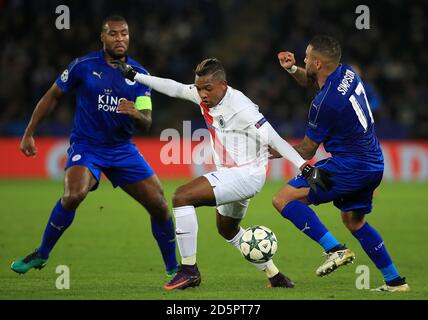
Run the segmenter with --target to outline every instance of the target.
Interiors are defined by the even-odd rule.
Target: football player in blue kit
[[[331,153],[331,157],[320,161],[314,165],[319,168],[319,173],[329,175],[332,185],[328,190],[319,189],[311,189],[305,179],[300,175],[294,178],[273,197],[273,204],[283,217],[289,220],[300,230],[323,247],[327,260],[315,271],[318,276],[327,275],[339,267],[353,261],[355,257],[353,252],[338,242],[321,222],[313,210],[308,206],[331,202],[340,210],[344,225],[360,243],[363,249],[383,275],[385,283],[374,291],[404,292],[410,289],[404,278],[400,276],[387,251],[383,240],[379,233],[364,219],[372,210],[373,192],[381,182],[384,168],[384,161],[382,151],[375,133],[374,120],[361,79],[351,67],[340,62],[341,56],[340,44],[329,35],[318,35],[312,39],[306,49],[305,68],[297,67],[293,52],[280,52],[278,56],[281,66],[301,85],[307,87],[313,86],[319,89],[310,107],[306,134],[303,141],[294,147],[304,159],[311,159],[315,154],[320,144],[323,143],[326,151]]]
[[[147,130],[151,127],[151,89],[138,83],[125,79],[110,61],[119,59],[125,61],[143,74],[148,73],[141,65],[126,55],[129,44],[129,33],[127,21],[122,16],[109,16],[102,22],[101,39],[103,49],[74,60],[41,99],[35,109],[20,144],[20,149],[27,157],[35,156],[37,152],[33,136],[37,127],[43,118],[49,114],[64,94],[74,91],[76,95],[76,110],[65,169],[64,192],[60,200],[55,204],[45,230],[41,244],[35,251],[24,258],[14,261],[11,266],[12,270],[22,274],[33,268],[40,269],[46,265],[50,252],[63,233],[72,223],[76,210],[88,193],[98,187],[103,172],[115,188],[118,186],[143,206],[150,213],[152,232],[158,244],[165,264],[167,274],[173,276],[177,269],[175,231],[159,179],[131,140],[134,126]]]

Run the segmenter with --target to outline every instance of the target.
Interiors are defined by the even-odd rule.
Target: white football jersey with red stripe
[[[185,98],[194,102],[199,105],[206,122],[207,127],[210,133],[213,152],[214,162],[218,168],[243,166],[249,164],[259,166],[265,170],[268,159],[268,145],[260,140],[260,133],[258,129],[266,120],[259,110],[258,106],[241,92],[229,86],[223,99],[214,107],[208,108],[201,100],[194,85],[187,85],[181,93]]]

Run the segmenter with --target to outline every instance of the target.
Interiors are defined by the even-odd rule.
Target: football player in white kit
[[[204,206],[215,206],[218,232],[231,244],[239,249],[239,241],[245,230],[239,225],[246,212],[250,199],[261,190],[265,182],[268,157],[269,157],[268,147],[272,148],[299,168],[313,189],[316,190],[317,186],[327,189],[329,180],[322,170],[311,166],[284,140],[276,132],[259,111],[257,106],[241,92],[227,85],[225,70],[219,60],[212,58],[200,62],[195,71],[195,83],[187,85],[171,80],[138,73],[124,62],[117,61],[118,70],[128,79],[142,83],[161,93],[193,102],[200,107],[210,133],[214,160],[218,170],[201,176],[178,188],[173,197],[173,210],[176,220],[176,236],[182,260],[182,264],[176,276],[163,287],[168,290],[181,289],[198,286],[201,281],[201,276],[196,264],[197,238],[198,226],[195,207]],[[264,263],[252,263],[256,268],[265,272],[270,282],[269,287],[294,287],[293,282],[279,271],[271,259]]]

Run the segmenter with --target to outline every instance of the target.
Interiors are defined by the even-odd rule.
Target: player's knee
[[[190,200],[187,194],[183,188],[184,187],[179,187],[175,192],[172,199],[173,206],[174,208],[184,206],[191,205]]]
[[[157,220],[162,221],[167,221],[170,217],[167,203],[164,197],[160,195],[160,196],[153,200],[146,208],[150,215]]]
[[[65,208],[69,210],[75,210],[79,205],[85,198],[87,194],[87,191],[83,190],[78,190],[74,191],[70,191],[65,193],[62,198],[62,203],[64,207]]]
[[[273,196],[272,201],[273,206],[275,207],[278,212],[281,212],[283,209],[290,201],[288,198],[283,196],[284,195],[277,194]]]
[[[158,203],[156,207],[158,208],[158,210],[162,216],[168,216],[169,211],[167,203],[164,197],[162,195],[158,201]]]
[[[342,221],[346,228],[352,233],[354,233],[360,229],[364,224],[364,219],[362,218],[356,218],[354,217],[350,214],[342,214]]]
[[[344,223],[346,227],[351,233],[355,233],[357,231],[361,228],[362,224],[358,222],[352,222],[346,221],[348,222],[344,222]]]
[[[306,198],[309,192],[309,188],[304,188],[298,189],[288,186],[285,187],[285,188],[276,193],[272,199],[272,203],[275,208],[281,213],[284,208],[291,202],[295,201],[299,201],[304,203],[306,204],[310,204],[310,202]]]

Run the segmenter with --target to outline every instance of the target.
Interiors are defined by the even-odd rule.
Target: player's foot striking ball
[[[244,258],[253,263],[261,263],[269,261],[277,251],[277,239],[274,233],[269,228],[262,226],[253,226],[246,229],[241,238],[239,244],[239,248]]]
[[[229,243],[241,251],[240,241],[245,231],[240,224],[246,213],[250,201],[262,188],[265,182],[269,147],[274,149],[301,170],[306,180],[312,186],[318,185],[323,190],[328,183],[328,179],[318,169],[311,166],[284,140],[277,133],[252,101],[241,92],[227,85],[226,73],[220,61],[214,58],[208,58],[199,63],[195,70],[195,80],[193,84],[188,85],[168,79],[142,74],[129,63],[119,60],[113,62],[127,80],[138,82],[168,96],[184,99],[199,105],[211,136],[212,149],[217,170],[201,176],[178,188],[173,197],[173,210],[176,220],[176,236],[183,267],[169,283],[165,285],[165,289],[184,289],[190,286],[199,285],[200,279],[199,271],[191,269],[196,263],[198,224],[196,207],[207,206],[216,207],[216,223],[219,234]],[[276,241],[263,238],[268,235],[264,230],[260,230],[261,246],[256,246],[258,239],[251,240],[254,233],[250,233],[250,240],[243,245],[244,255],[257,269],[264,272],[269,279],[280,273],[271,258],[276,248]],[[238,148],[235,141],[246,141],[250,143],[239,143]]]
[[[14,261],[11,265],[11,269],[17,273],[21,274],[25,274],[27,272],[32,268],[39,269],[39,270],[45,267],[47,263],[47,259],[42,259],[40,255],[37,250],[35,251],[24,258]]]

